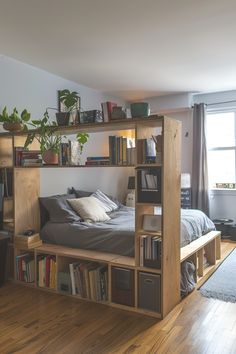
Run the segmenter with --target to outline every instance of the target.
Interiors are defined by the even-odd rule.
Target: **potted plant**
[[[25,123],[28,123],[30,119],[30,114],[25,108],[19,116],[18,112],[16,108],[14,108],[12,113],[8,114],[6,106],[5,106],[1,114],[0,115],[0,122],[3,123],[3,128],[8,131],[13,132],[17,132],[21,131],[27,127]]]
[[[24,147],[26,150],[35,138],[39,142],[43,160],[47,164],[54,164],[52,165],[58,164],[59,160],[60,145],[63,137],[56,132],[58,126],[57,126],[56,122],[50,122],[48,112],[46,111],[42,120],[33,120],[30,124],[35,130],[28,133],[27,139],[26,139]]]
[[[46,111],[42,120],[33,120],[30,124],[34,129],[34,131],[29,131],[24,147],[26,150],[35,138],[39,142],[43,160],[46,164],[58,165],[59,161],[59,153],[60,153],[62,138],[67,139],[67,136],[62,136],[58,130],[58,124],[54,121],[50,122],[49,113]],[[89,135],[86,133],[78,133],[76,137],[79,144],[79,153],[81,157],[84,145],[88,140]]]
[[[58,125],[61,126],[65,126],[69,124],[69,120],[72,112],[76,111],[77,114],[77,105],[79,97],[77,92],[76,91],[72,91],[72,92],[67,89],[63,90],[59,91],[59,104],[60,110],[57,114],[56,112],[56,117]]]

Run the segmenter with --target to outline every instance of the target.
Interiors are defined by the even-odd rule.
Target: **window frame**
[[[221,146],[212,148],[208,148],[208,146],[206,143],[207,148],[207,159],[209,159],[209,156],[208,151],[221,151],[234,150],[235,168],[235,179],[234,183],[236,184],[236,107],[232,107],[228,108],[212,109],[206,111],[206,121],[208,117],[208,116],[212,114],[220,114],[229,113],[234,113],[234,128],[235,144],[234,146],[230,146],[224,147]],[[210,187],[209,190],[215,193],[213,194],[218,194],[214,192],[216,192],[219,191],[228,191],[227,195],[228,194],[232,191],[232,194],[236,195],[236,188],[217,188]],[[206,141],[207,143],[207,130],[206,132]],[[206,124],[207,126],[207,121]]]

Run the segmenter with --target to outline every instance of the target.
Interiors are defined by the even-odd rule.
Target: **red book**
[[[49,287],[50,281],[50,256],[47,256],[46,259],[46,279],[45,284],[46,282],[46,287]]]
[[[117,105],[117,103],[114,103],[109,101],[105,103],[107,103],[108,117],[110,121],[111,118],[111,114],[114,106],[115,108]]]

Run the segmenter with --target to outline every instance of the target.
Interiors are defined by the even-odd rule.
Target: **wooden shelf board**
[[[124,266],[132,268],[136,267],[135,266],[135,259],[134,257],[120,256],[116,255],[116,258],[113,259],[111,263],[113,264],[111,265],[119,266],[117,265],[121,266]]]
[[[127,119],[117,120],[107,122],[83,124],[59,127],[54,131],[61,134],[66,134],[70,135],[75,134],[79,132],[89,132],[93,133],[100,132],[116,130],[124,130],[135,129],[137,123],[152,123],[153,126],[162,126],[162,122],[165,116],[162,115],[150,115],[149,117],[145,117]],[[26,135],[30,132],[35,132],[35,130],[29,130],[28,132],[24,132],[12,133],[6,132],[0,133],[0,138],[3,137],[21,136]]]
[[[136,164],[137,169],[138,168],[142,168],[155,167],[162,167],[162,163],[152,163],[148,164]]]
[[[160,207],[163,205],[159,203],[142,202],[137,202],[136,205],[141,206],[146,206],[148,205],[153,206]]]
[[[139,271],[151,273],[162,274],[162,270],[160,269],[147,267],[143,267],[139,266],[140,267],[136,267]]]
[[[157,236],[162,237],[162,233],[160,232],[156,232],[146,231],[142,229],[143,230],[139,230],[137,233],[138,235],[142,235],[145,236],[143,235],[152,236]]]
[[[14,283],[29,287],[34,288],[36,287],[35,282],[30,283],[23,281],[17,280],[13,280]]]
[[[134,312],[138,314],[142,314],[150,316],[161,319],[162,317],[163,316],[159,313],[146,310],[137,307],[133,307],[119,304],[111,302],[109,305],[113,307],[117,308],[121,310],[126,310]]]
[[[119,168],[136,167],[133,165],[84,165],[72,166],[62,165],[64,166],[58,165],[41,165],[37,166],[15,166],[15,169],[19,169],[36,168],[95,168]]]
[[[79,249],[66,247],[58,245],[46,244],[36,248],[37,255],[42,253],[68,257],[73,258],[92,260],[92,261],[99,262],[107,263],[118,257],[116,254],[114,254],[103,252]]]
[[[184,247],[182,247],[180,251],[181,255],[180,260],[182,262],[188,258],[210,242],[217,237],[221,236],[219,231],[212,231],[207,234],[199,238],[188,245]]]

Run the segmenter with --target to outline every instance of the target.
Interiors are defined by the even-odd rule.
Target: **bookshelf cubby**
[[[58,288],[58,275],[68,282],[68,273],[71,263],[92,263],[105,266],[107,270],[107,300],[102,302],[114,307],[160,318],[165,317],[180,300],[180,141],[181,131],[180,122],[161,116],[154,115],[147,118],[131,119],[102,123],[85,124],[77,126],[59,127],[57,133],[66,134],[75,134],[79,132],[95,133],[108,132],[112,135],[116,131],[121,131],[122,137],[124,131],[131,131],[135,138],[136,154],[134,164],[136,179],[135,232],[134,244],[135,248],[134,257],[127,257],[109,253],[71,248],[49,244],[44,244],[30,251],[34,253],[35,265],[35,279],[33,283],[20,283],[56,293],[66,293],[63,289],[68,289],[67,294],[79,299],[85,299],[77,294],[72,296],[70,287]],[[0,154],[0,168],[10,168],[13,173],[13,181],[11,202],[6,199],[4,203],[9,203],[8,215],[12,217],[12,235],[17,235],[30,228],[36,231],[40,231],[40,224],[38,198],[40,194],[40,168],[62,168],[85,168],[89,169],[94,166],[55,166],[15,167],[14,162],[14,147],[23,145],[26,138],[24,134],[18,134],[1,133],[0,138],[0,147],[4,146]],[[140,241],[143,236],[156,239],[160,241],[160,256],[156,265],[146,262],[140,265]],[[40,287],[38,281],[39,268],[38,259],[54,259],[56,264],[55,271],[54,289],[47,286]],[[130,287],[130,294],[131,302],[119,301],[116,296],[117,282],[115,283],[114,269],[123,269],[131,280]],[[161,208],[162,226],[158,232],[146,232],[143,228],[142,221],[145,214],[155,215],[157,207]],[[152,289],[147,285],[152,279],[155,286],[152,291],[157,295],[149,301],[155,302],[147,307],[143,301],[141,283],[146,284],[145,289]],[[29,250],[18,250],[14,245],[14,238],[13,236],[14,257],[12,261],[15,265],[16,257],[23,252],[28,254]],[[142,173],[150,175],[148,189],[142,186]],[[126,167],[126,165],[119,165],[96,166],[98,168]],[[33,145],[31,149],[38,149],[37,145]],[[87,301],[95,301],[88,297]],[[153,144],[157,138],[158,143]]]

